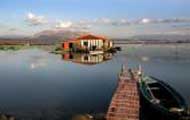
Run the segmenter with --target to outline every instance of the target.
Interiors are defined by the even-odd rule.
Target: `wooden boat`
[[[139,82],[139,86],[141,98],[141,101],[142,113],[145,114],[149,115],[150,118],[156,120],[177,120],[184,114],[187,109],[187,105],[185,101],[179,93],[177,92],[170,86],[166,83],[153,77],[147,76],[143,76],[143,74],[140,78]]]

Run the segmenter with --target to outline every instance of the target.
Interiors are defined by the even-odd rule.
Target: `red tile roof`
[[[107,40],[105,37],[101,36],[99,36],[91,34],[86,34],[79,37],[70,39],[68,39],[68,40],[63,42],[63,43],[68,42],[74,42],[80,40],[86,39],[87,40],[94,39],[98,39]]]
[[[99,36],[90,34],[86,34],[86,35],[81,36],[75,39],[78,39],[76,40],[87,39],[101,39],[106,40],[106,38],[102,36]]]

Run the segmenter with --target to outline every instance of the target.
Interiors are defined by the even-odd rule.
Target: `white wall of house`
[[[83,55],[81,57],[81,62],[85,62],[88,63],[86,62],[93,63],[98,63],[103,61],[104,57],[102,54],[100,54],[96,56],[92,56],[88,55],[89,56]],[[88,60],[85,59],[85,57],[88,57]]]
[[[111,47],[113,47],[113,42],[111,40],[109,43],[110,48]]]
[[[87,42],[88,42],[88,48],[90,48],[92,46],[97,46],[97,48],[102,48],[103,46],[103,40],[101,39],[93,39],[89,40],[81,40],[81,46],[84,46],[84,43]]]

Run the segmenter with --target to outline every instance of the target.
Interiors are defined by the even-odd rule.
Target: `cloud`
[[[171,19],[163,19],[157,20],[158,24],[159,22],[164,23],[179,23],[186,22],[190,22],[190,18],[175,18]]]
[[[133,19],[133,20],[125,18],[115,19],[104,17],[93,19],[82,19],[78,21],[64,20],[65,19],[57,21],[56,19],[51,20],[51,21],[44,18],[46,17],[42,16],[39,16],[32,13],[28,13],[27,15],[27,19],[26,19],[29,24],[32,25],[36,26],[37,25],[42,25],[46,24],[47,25],[42,27],[46,27],[49,29],[59,29],[73,31],[88,32],[92,32],[92,31],[96,32],[101,31],[113,31],[111,30],[114,26],[114,30],[116,30],[115,34],[119,34],[118,31],[124,31],[128,30],[128,34],[136,34],[140,33],[144,34],[155,33],[159,33],[165,31],[164,33],[168,31],[165,30],[166,28],[165,26],[167,26],[169,32],[170,30],[175,28],[170,26],[179,23],[190,23],[190,18],[167,18],[169,19],[151,18],[143,17],[140,19]],[[154,29],[152,29],[156,27],[154,26],[159,26]],[[159,27],[161,26],[164,26],[163,28]],[[187,27],[185,30],[188,29]],[[110,33],[113,34],[114,32]],[[11,30],[14,31],[14,29]],[[183,31],[181,30],[180,30],[178,31]],[[146,31],[145,29],[146,27]]]
[[[107,18],[98,18],[100,19],[95,19],[94,23],[99,24],[109,24],[113,22],[111,19]]]
[[[140,23],[147,24],[151,22],[151,20],[147,18],[143,18],[140,22]]]
[[[55,26],[57,28],[68,28],[72,27],[73,23],[70,21],[58,21]]]
[[[120,22],[122,24],[128,24],[130,22],[126,19],[121,19]]]
[[[166,23],[186,23],[184,22],[190,23],[190,18],[175,18],[161,19],[154,19],[144,18],[142,19],[137,23],[142,24],[146,24],[150,23],[151,24]]]
[[[123,19],[112,21],[111,25],[114,26],[126,26],[131,24],[132,23],[128,20],[123,18]]]
[[[39,16],[34,14],[30,12],[29,12],[26,17],[26,20],[29,24],[30,25],[34,26],[41,25],[48,23],[48,22],[44,16]]]
[[[76,24],[88,26],[88,28],[93,26],[102,25],[111,25],[115,26],[120,25],[129,24],[129,21],[127,19],[115,20],[108,18],[104,18],[106,17],[102,18],[98,18],[93,20],[81,20]]]
[[[169,23],[180,23],[185,22],[190,23],[190,18],[175,18],[163,19],[159,19],[145,18],[133,20],[129,20],[125,18],[117,19],[111,19],[106,17],[98,18],[97,18],[93,20],[82,20],[74,22],[72,21],[58,20],[60,21],[52,20],[51,22],[44,17],[45,16],[40,16],[30,12],[27,15],[26,21],[30,24],[29,25],[37,26],[38,25],[42,25],[46,24],[50,26],[53,26],[58,29],[78,29],[85,30],[89,29],[93,27],[104,25],[111,26],[126,26],[130,25],[147,24],[152,24]]]
[[[189,22],[190,24],[190,19],[186,18],[187,19],[183,18],[176,18],[172,19],[174,18],[166,19],[158,19],[144,18],[135,20],[131,20],[131,21],[125,18],[123,18],[116,20],[111,19],[107,18],[98,18],[94,20],[81,20],[77,22],[67,21],[58,21],[56,24],[56,28],[73,29],[85,29],[85,30],[89,29],[93,27],[104,25],[120,27],[119,26],[137,25],[142,24],[152,24],[169,23],[178,23]]]
[[[79,31],[88,32],[91,27],[90,23],[86,21],[81,21],[77,22],[67,21],[60,20],[56,22],[55,27],[57,29],[62,29],[72,31]]]

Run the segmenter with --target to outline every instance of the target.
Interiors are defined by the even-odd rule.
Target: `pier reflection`
[[[114,55],[110,53],[98,54],[94,55],[88,54],[84,54],[68,53],[64,53],[66,54],[62,54],[62,59],[68,61],[70,61],[76,63],[88,65],[93,65],[101,63],[105,61],[111,60],[113,56]]]

